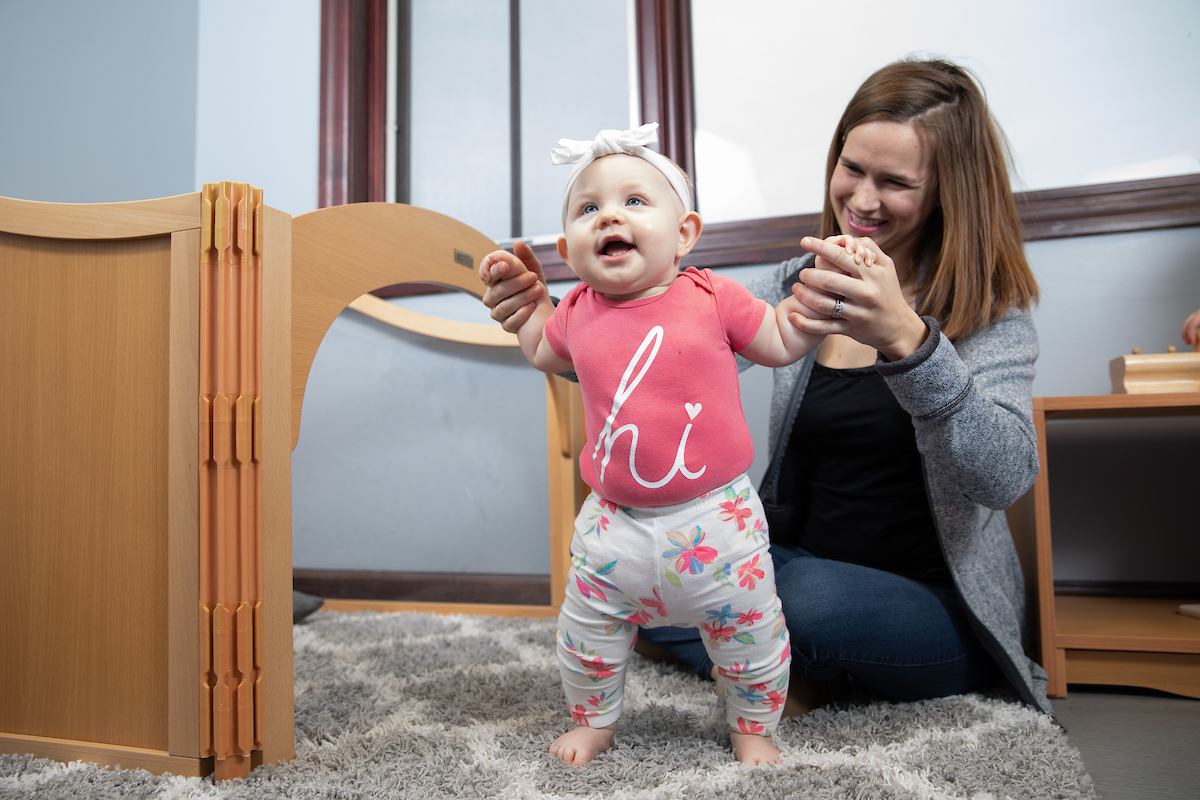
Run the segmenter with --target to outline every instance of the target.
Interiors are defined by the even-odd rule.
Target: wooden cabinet
[[[1195,598],[1178,598],[1063,596],[1055,595],[1051,539],[1050,486],[1055,467],[1048,458],[1046,422],[1057,419],[1109,419],[1200,415],[1200,393],[1033,398],[1041,470],[1033,488],[1034,497],[1038,603],[1042,662],[1049,676],[1048,694],[1052,697],[1066,697],[1067,683],[1119,685],[1152,688],[1200,699],[1200,620],[1176,613],[1180,602],[1200,602]]]

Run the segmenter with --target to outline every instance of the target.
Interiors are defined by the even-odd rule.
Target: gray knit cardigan
[[[1001,319],[951,345],[934,318],[923,318],[931,332],[923,346],[910,356],[894,363],[879,359],[875,365],[903,409],[911,415],[922,460],[927,493],[943,554],[979,639],[1025,702],[1049,714],[1052,710],[1046,694],[1047,677],[1043,669],[1026,655],[1030,629],[1023,577],[1004,511],[1031,486],[1039,469],[1031,398],[1034,364],[1039,352],[1035,328],[1028,312],[1014,309]],[[764,502],[777,502],[779,474],[784,451],[812,370],[814,352],[795,364],[775,370],[770,423],[770,459],[760,492]],[[811,265],[812,255],[787,261],[747,283],[750,292],[774,305],[788,295],[800,269]]]

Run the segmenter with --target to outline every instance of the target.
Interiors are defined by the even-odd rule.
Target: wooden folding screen
[[[69,205],[0,199],[0,600],[0,750],[190,775],[243,776],[254,764],[291,759],[294,754],[291,623],[291,452],[299,432],[300,404],[312,359],[323,335],[341,309],[368,289],[409,280],[434,280],[480,293],[468,264],[495,245],[467,227],[430,212],[382,203],[323,210],[294,221],[305,252],[293,252],[293,219],[263,204],[261,190],[225,182],[185,196],[132,203]],[[561,598],[570,533],[556,521],[554,593]],[[551,422],[551,455],[571,450],[556,435],[573,436],[579,420]],[[560,477],[561,508],[577,505],[579,492]],[[578,404],[570,401],[550,409],[559,416]]]

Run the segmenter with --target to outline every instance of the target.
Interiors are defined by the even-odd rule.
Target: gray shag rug
[[[968,695],[913,703],[889,703],[862,697],[780,724],[776,737],[784,762],[776,767],[740,767],[730,755],[723,710],[710,682],[635,654],[627,679],[627,701],[614,748],[583,767],[568,768],[545,752],[555,737],[570,727],[553,651],[555,620],[397,614],[320,612],[295,628],[296,760],[258,768],[246,779],[221,783],[17,756],[0,756],[0,798],[363,798],[492,798],[714,798],[969,798],[973,800],[1097,797],[1079,755],[1053,720],[1001,693]]]

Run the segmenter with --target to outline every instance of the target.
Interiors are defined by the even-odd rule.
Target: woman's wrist
[[[929,330],[922,318],[914,312],[906,316],[905,322],[898,334],[886,347],[878,349],[882,356],[889,362],[899,361],[912,355],[924,344],[929,334]]]

